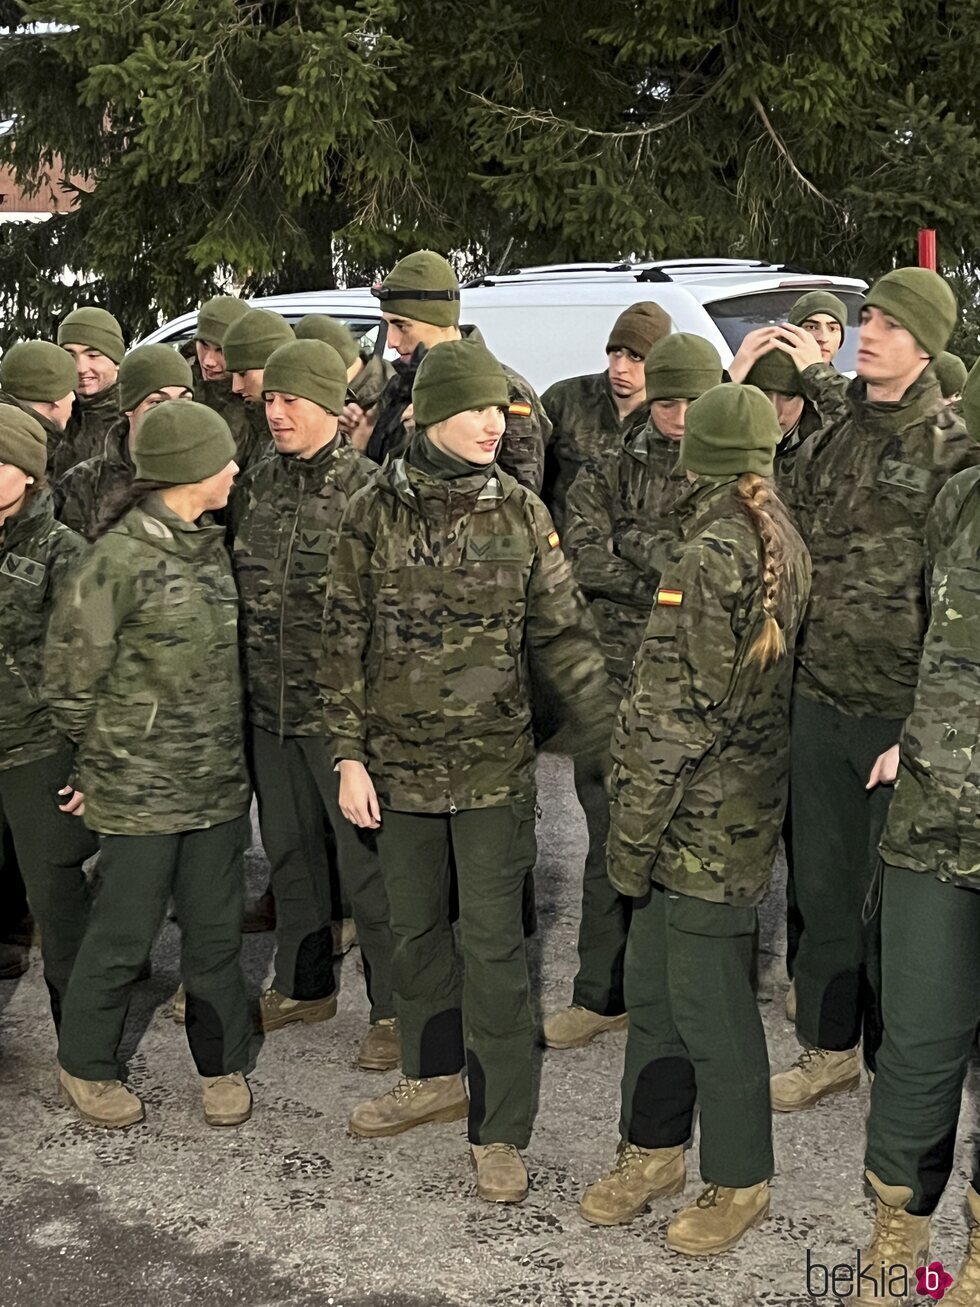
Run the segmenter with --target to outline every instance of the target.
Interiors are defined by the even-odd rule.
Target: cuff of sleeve
[[[333,764],[334,770],[338,769],[341,761],[354,761],[359,762],[366,766],[368,761],[367,755],[363,747],[358,741],[350,740],[335,739],[333,743]]]

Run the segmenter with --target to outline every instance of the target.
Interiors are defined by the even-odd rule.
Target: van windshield
[[[711,317],[734,354],[748,332],[759,327],[785,322],[794,302],[809,288],[802,286],[798,288],[766,290],[723,299],[704,304],[705,310]],[[856,364],[858,316],[865,297],[859,291],[834,289],[833,293],[848,306],[848,326],[840,353],[835,361],[837,369],[844,372],[854,372]]]

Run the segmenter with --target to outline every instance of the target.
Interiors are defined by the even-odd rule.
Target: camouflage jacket
[[[347,384],[350,397],[365,413],[376,407],[386,386],[394,374],[393,366],[379,354],[360,355],[364,366],[354,379]]]
[[[41,691],[44,643],[51,611],[57,594],[65,588],[66,580],[85,552],[85,543],[72,531],[55,520],[50,492],[43,491],[35,495],[19,513],[0,525],[0,771],[35,761],[64,748],[64,739],[58,734]]]
[[[505,364],[501,364],[508,380],[510,399],[498,460],[500,469],[537,494],[543,485],[545,447],[551,435],[551,423],[535,391],[523,377]],[[420,345],[408,363],[396,362],[393,366],[394,374],[379,399],[377,421],[367,447],[368,457],[379,464],[404,452],[411,438],[403,423],[402,416],[411,401],[412,383],[426,348]],[[474,326],[463,326],[460,330],[464,338],[485,344],[481,333]]]
[[[150,495],[98,540],[58,598],[48,631],[44,687],[55,723],[78,747],[78,784],[85,794],[85,823],[102,834],[169,834],[208,827],[239,817],[247,811],[250,793],[245,766],[237,632],[238,598],[222,530],[205,519],[188,524],[170,511],[159,495]]]
[[[789,771],[789,716],[793,669],[790,653],[765,670],[747,657],[763,625],[760,547],[752,523],[737,497],[734,478],[714,479],[694,486],[677,502],[676,515],[682,539],[667,562],[614,736],[608,854],[610,879],[623,894],[644,895],[653,881],[687,896],[741,906],[756,905],[766,893],[785,811]],[[790,650],[805,608],[810,576],[807,550],[787,520],[789,539],[779,617]]]
[[[882,856],[888,863],[918,871],[931,872],[945,880],[980,890],[980,579],[980,468],[971,468],[951,478],[937,496],[926,527],[927,551],[931,568],[931,618],[925,639],[914,705],[902,734],[900,770],[881,846]]]
[[[532,729],[532,691],[560,704],[583,752],[603,750],[608,743],[611,715],[606,680],[588,613],[543,504],[510,476],[494,469],[446,482],[427,475],[398,458],[353,498],[342,525],[328,591],[321,671],[327,733],[333,737],[335,756],[366,762],[383,806],[397,810],[440,813],[531,799],[535,792],[535,746]]]
[[[905,718],[911,711],[927,615],[923,570],[926,517],[939,489],[953,473],[980,462],[980,447],[968,437],[963,424],[944,406],[934,373],[929,367],[897,403],[869,402],[862,379],[848,384],[846,408],[802,445],[785,489],[813,561],[813,586],[798,653],[798,691],[854,717]]]
[[[65,432],[53,455],[49,454],[49,478],[54,481],[59,479],[76,464],[97,456],[102,452],[105,436],[120,417],[118,384],[114,384],[94,396],[88,397],[76,396]]]
[[[247,718],[256,725],[279,736],[316,735],[323,729],[316,669],[321,652],[325,592],[340,523],[351,496],[377,473],[375,466],[338,437],[307,461],[277,454],[258,462],[236,490],[231,514],[234,565],[241,598],[241,629],[247,689]]]
[[[680,443],[665,439],[649,422],[615,453],[581,468],[567,497],[564,544],[577,580],[589,602],[597,626],[608,672],[622,694],[649,617],[660,575],[675,528],[668,509],[687,481],[675,471]]]
[[[542,397],[542,403],[554,429],[546,450],[544,482],[541,494],[560,528],[566,530],[566,499],[579,471],[586,463],[599,464],[617,456],[623,444],[647,425],[650,409],[645,402],[624,419],[620,418],[608,380],[608,372],[604,372],[562,380],[551,385]]]
[[[58,519],[90,541],[94,540],[101,524],[104,512],[120,492],[131,484],[134,476],[134,467],[128,451],[129,419],[123,415],[106,434],[100,455],[73,466],[53,487],[55,513]]]
[[[243,474],[256,461],[269,451],[271,437],[266,423],[263,404],[247,405],[241,397],[233,392],[230,378],[207,382],[203,377],[195,353],[187,353],[193,376],[193,394],[195,401],[206,405],[221,415],[229,426],[236,445],[236,462]]]
[[[17,399],[7,392],[0,390],[0,404],[8,404],[19,408],[27,413],[41,425],[45,432],[47,440],[47,470],[49,481],[53,479],[52,474],[52,468],[55,454],[64,438],[64,432],[48,419],[28,404]]]

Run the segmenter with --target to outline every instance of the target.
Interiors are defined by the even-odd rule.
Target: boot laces
[[[515,1146],[500,1142],[496,1142],[483,1146],[485,1156],[489,1156],[497,1154],[511,1154]]]
[[[716,1205],[720,1186],[712,1184],[706,1187],[696,1200],[697,1207],[704,1209],[710,1208]]]
[[[618,1151],[613,1173],[616,1178],[628,1181],[632,1174],[643,1165],[645,1158],[644,1151],[640,1147],[624,1141]]]
[[[827,1050],[816,1048],[809,1048],[804,1049],[793,1065],[806,1073],[811,1069],[811,1063],[817,1064],[827,1056]]]
[[[904,1209],[892,1207],[878,1200],[874,1233],[869,1250],[870,1258],[874,1264],[893,1265],[906,1265],[913,1250],[910,1246],[908,1220],[908,1215]]]
[[[424,1082],[420,1079],[413,1079],[404,1075],[389,1092],[395,1100],[403,1102],[411,1100],[419,1090]]]

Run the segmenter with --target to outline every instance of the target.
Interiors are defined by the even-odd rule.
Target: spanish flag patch
[[[556,530],[552,530],[547,537],[547,541],[552,549],[557,548],[560,542],[560,538],[558,533]]]
[[[529,417],[532,412],[532,408],[531,404],[524,401],[515,401],[510,404],[508,408],[508,415],[516,417]]]
[[[683,601],[683,591],[678,589],[658,588],[656,604],[668,606],[680,606]]]

